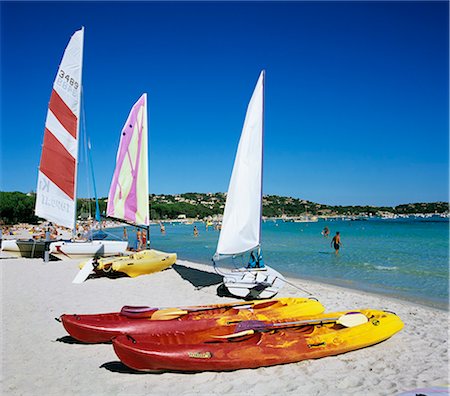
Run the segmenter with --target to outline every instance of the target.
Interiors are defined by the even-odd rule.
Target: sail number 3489
[[[79,87],[79,83],[72,77],[68,74],[65,73],[64,70],[60,69],[58,74],[57,85],[58,85],[65,90],[70,93],[75,97],[77,95],[77,91]]]

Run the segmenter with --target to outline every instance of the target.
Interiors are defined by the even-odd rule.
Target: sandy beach
[[[77,272],[77,260],[44,263],[41,259],[4,258],[0,259],[2,287],[2,393],[10,395],[209,395],[336,395],[394,395],[418,388],[448,386],[448,312],[372,294],[290,278],[290,282],[311,293],[322,302],[328,312],[361,308],[388,309],[399,315],[405,324],[404,329],[390,339],[375,346],[337,356],[266,368],[229,372],[138,374],[128,369],[120,363],[110,344],[86,345],[78,343],[69,337],[61,324],[54,319],[64,313],[96,313],[118,311],[123,305],[178,306],[228,302],[234,299],[218,296],[217,290],[220,279],[208,266],[180,260],[171,269],[147,276],[113,279],[103,278],[89,279],[79,286],[71,283]],[[308,296],[288,283],[278,296]]]

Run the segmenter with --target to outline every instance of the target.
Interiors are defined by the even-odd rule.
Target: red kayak
[[[195,372],[200,371],[224,371],[275,365],[295,362],[343,353],[376,344],[390,337],[403,327],[402,321],[393,313],[371,310],[362,310],[357,312],[340,312],[317,315],[294,326],[290,323],[270,323],[254,321],[244,322],[226,327],[214,327],[198,331],[193,330],[166,334],[122,335],[113,339],[114,350],[121,361],[127,366],[135,370],[152,372],[169,371]],[[364,318],[364,320],[345,324],[340,318]],[[238,331],[241,325],[247,325],[245,331]],[[253,326],[256,330],[247,330]],[[388,348],[385,354],[389,354]]]
[[[189,330],[187,329],[200,330],[213,326],[223,326],[245,320],[254,320],[273,321],[321,314],[325,309],[318,301],[307,298],[280,298],[266,301],[255,301],[177,308],[169,308],[161,309],[145,307],[123,307],[121,312],[111,313],[82,315],[74,314],[64,314],[60,318],[66,331],[74,338],[84,343],[96,343],[109,342],[112,338],[122,334],[140,334],[154,331],[159,333]]]

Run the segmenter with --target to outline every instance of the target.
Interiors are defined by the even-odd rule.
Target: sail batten
[[[65,50],[54,82],[47,113],[41,159],[39,169],[35,211],[36,215],[59,225],[75,229],[76,197],[76,183],[81,92],[83,47],[84,39],[84,27],[73,34]]]
[[[227,196],[222,225],[216,253],[216,257],[243,253],[258,247],[261,241],[261,234],[262,182],[263,140],[263,120],[264,72],[262,70],[248,106],[235,160]]]
[[[149,225],[148,171],[148,132],[147,109],[147,95],[143,94],[133,107],[123,128],[116,158],[116,166],[108,195],[107,216],[116,218],[131,222],[138,225]]]

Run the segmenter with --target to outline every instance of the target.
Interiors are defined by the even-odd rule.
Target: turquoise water
[[[262,244],[265,263],[287,276],[314,280],[397,297],[448,310],[449,277],[449,224],[447,220],[442,221],[407,220],[401,219],[391,220],[372,219],[365,221],[321,221],[314,223],[299,223],[266,221],[262,226]],[[178,253],[178,258],[209,264],[216,248],[218,232],[211,229],[207,232],[203,223],[195,223],[200,232],[197,238],[193,238],[193,225],[174,224],[166,223],[166,235],[161,235],[158,225],[151,226],[151,248]],[[343,245],[337,257],[330,245],[331,237],[325,238],[320,234],[324,226],[329,226],[331,236],[340,230]],[[134,233],[129,229],[130,239]]]

